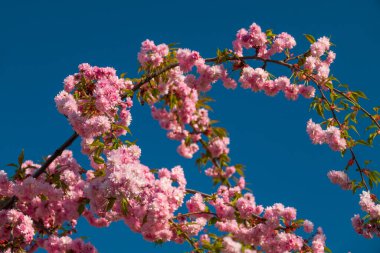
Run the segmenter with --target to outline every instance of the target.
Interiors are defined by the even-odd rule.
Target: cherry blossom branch
[[[177,63],[173,63],[160,70],[157,71],[147,76],[137,83],[135,85],[132,90],[136,91],[141,88],[141,86],[147,83],[153,79],[166,72],[180,65]],[[294,66],[285,62],[277,60],[267,59],[261,58],[263,57],[253,56],[244,56],[242,57],[234,56],[232,57],[228,57],[225,59],[226,61],[245,60],[257,60],[262,61],[265,63],[267,62],[274,63],[285,66],[292,69]],[[217,57],[213,57],[215,58],[205,58],[205,62],[216,62],[220,59]],[[123,94],[122,99],[124,99],[130,95],[127,93]]]
[[[372,114],[371,114],[364,108],[358,103],[353,100],[345,93],[335,88],[333,88],[333,92],[334,91],[341,95],[351,102],[356,106],[364,113],[374,122],[378,129],[380,129],[380,125],[376,119],[374,118]]]
[[[55,159],[61,155],[64,150],[68,147],[77,139],[79,135],[75,132],[51,155],[39,169],[34,172],[32,176],[35,178],[39,177],[41,174],[45,172],[45,171]]]
[[[338,119],[336,115],[335,109],[326,97],[323,91],[320,86],[313,77],[312,79],[317,85],[317,87],[319,91],[321,94],[322,99],[326,102],[331,112],[334,119],[338,125],[340,129],[342,129],[342,125]],[[352,148],[350,146],[349,150],[351,154],[352,158],[355,162],[355,164],[356,164],[361,177],[361,181],[368,192],[369,189],[364,178],[363,173],[363,172],[359,163]]]
[[[45,172],[46,170],[55,159],[61,155],[64,150],[72,144],[79,135],[78,134],[74,132],[71,137],[64,142],[45,162],[42,166],[33,173],[32,177],[34,178],[38,178],[41,174]],[[15,203],[17,200],[17,196],[13,196],[5,202],[0,208],[0,210],[12,208]]]
[[[201,194],[202,197],[208,198],[212,198],[212,195],[207,194],[196,190],[190,189],[187,188],[186,191],[186,193],[193,194]]]
[[[181,231],[181,234],[184,239],[189,242],[190,245],[194,248],[196,252],[199,252],[199,248],[197,246],[185,232],[181,230],[181,229],[174,221],[170,219],[169,222],[177,229]]]
[[[216,213],[204,211],[203,212],[201,211],[199,212],[192,212],[184,214],[179,214],[173,218],[175,218],[186,217],[196,215],[212,215],[216,217],[218,217],[218,215]]]

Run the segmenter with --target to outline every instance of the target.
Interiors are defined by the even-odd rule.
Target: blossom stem
[[[316,84],[318,89],[321,94],[322,99],[327,103],[330,110],[334,119],[337,123],[340,129],[342,129],[342,125],[338,119],[336,115],[336,113],[331,104],[325,95],[321,87],[316,81],[313,77],[312,79]],[[359,171],[361,177],[361,181],[368,192],[369,189],[364,178],[362,170],[360,165],[356,157],[352,147],[350,147],[349,150],[352,156],[352,159],[354,159],[355,163],[356,164]]]
[[[212,198],[212,195],[207,194],[196,190],[190,189],[186,189],[186,193],[190,194],[194,194],[198,193],[201,194],[202,197],[208,198]]]

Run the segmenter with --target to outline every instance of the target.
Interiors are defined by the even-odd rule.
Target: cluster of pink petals
[[[325,251],[325,245],[326,237],[324,234],[322,229],[320,228],[318,228],[317,233],[313,238],[312,243],[312,247],[313,253],[324,253]]]
[[[177,58],[181,71],[185,72],[183,73],[189,72],[199,59],[201,59],[199,52],[195,51],[192,51],[188,49],[181,49],[181,48],[177,50]]]
[[[217,177],[229,178],[236,172],[236,168],[233,166],[228,166],[223,170],[221,171],[217,169],[214,167],[209,168],[205,170],[205,174],[208,176],[216,178]]]
[[[160,65],[163,61],[165,56],[167,56],[169,52],[169,47],[165,44],[155,45],[154,41],[148,40],[146,40],[142,42],[140,51],[138,54],[138,60],[139,62],[142,66],[146,65],[150,65],[154,67],[156,67]]]
[[[186,180],[182,168],[177,166],[171,170],[165,169],[158,170],[158,180],[147,166],[142,165],[139,160],[140,154],[140,150],[135,146],[127,147],[123,146],[107,154],[107,166],[105,175],[97,177],[92,176],[85,190],[85,196],[90,199],[91,212],[100,218],[108,220],[108,222],[101,221],[100,223],[87,212],[86,217],[90,222],[100,225],[108,225],[110,222],[122,219],[133,231],[141,233],[147,241],[165,241],[178,239],[170,223],[175,211],[182,205],[185,193]],[[109,200],[114,199],[114,203],[108,211]],[[173,185],[178,183],[178,187]]]
[[[233,42],[233,46],[235,53],[239,56],[243,56],[243,48],[248,49],[252,48],[256,50],[258,56],[266,59],[277,53],[282,53],[287,49],[291,49],[296,46],[296,42],[294,38],[286,32],[276,35],[273,39],[272,43],[270,43],[270,38],[267,38],[267,36],[257,24],[253,23],[248,30],[244,29],[244,28],[239,30],[236,35],[236,38]]]
[[[311,98],[315,96],[315,87],[310,86],[291,84],[289,78],[284,76],[277,78],[274,80],[270,80],[268,72],[261,68],[244,67],[241,75],[239,79],[244,89],[251,89],[256,92],[259,91],[264,91],[266,95],[270,96],[274,96],[281,91],[285,92],[284,93],[286,98],[290,100],[296,100],[300,94],[306,98]]]
[[[13,183],[10,181],[9,180],[6,172],[2,170],[0,170],[0,196],[5,197],[11,197],[12,195],[13,189]]]
[[[227,147],[230,143],[230,139],[227,137],[219,138],[221,137],[217,137],[211,140],[210,141],[208,145],[208,150],[211,154],[212,159],[213,158],[217,158],[224,154],[228,154],[229,152],[229,148]]]
[[[238,31],[236,35],[236,39],[233,42],[233,46],[235,53],[239,56],[243,56],[243,48],[247,49],[254,48],[259,50],[259,49],[264,47],[267,42],[267,38],[266,33],[262,32],[261,27],[254,23],[250,26],[250,27],[248,31],[247,30],[243,28]]]
[[[372,200],[371,195],[369,191],[363,191],[360,195],[360,199],[359,204],[364,212],[368,213],[372,219],[380,219],[380,204],[374,204],[376,203]]]
[[[333,171],[329,171],[327,175],[330,180],[333,184],[335,184],[339,185],[342,189],[347,190],[351,190],[352,188],[351,180],[349,178],[347,174],[343,171],[339,171],[331,170]]]
[[[39,243],[41,247],[45,249],[50,253],[62,253],[66,252],[77,253],[97,253],[97,251],[94,246],[89,243],[85,243],[82,239],[78,238],[74,240],[68,236],[64,236],[60,237],[53,235],[54,236],[50,236],[47,240],[43,240],[43,241]]]
[[[229,233],[228,237],[223,238],[223,252],[241,252],[242,245],[253,245],[259,248],[265,252],[275,253],[284,252],[300,251],[304,245],[304,240],[299,236],[293,233],[288,233],[277,229],[281,226],[292,226],[296,218],[296,209],[289,207],[284,207],[284,205],[278,203],[264,209],[261,205],[256,205],[254,196],[250,193],[245,193],[242,197],[240,194],[244,184],[233,187],[220,186],[217,193],[217,198],[208,202],[214,207],[219,220],[215,225],[219,231]],[[315,250],[319,250],[320,245],[324,246],[324,237],[319,232],[313,240]],[[262,221],[254,226],[241,221],[239,223],[236,218],[249,220],[254,217]],[[313,224],[306,220],[303,225],[306,232],[311,233],[313,230]],[[245,251],[246,252],[255,252],[250,250]],[[235,197],[240,195],[241,197]]]
[[[286,49],[291,49],[296,46],[296,42],[294,38],[292,36],[285,32],[282,32],[282,33],[276,36],[271,47],[268,51],[267,55],[272,55],[276,53],[281,53]]]
[[[328,51],[330,47],[330,40],[326,37],[321,37],[315,42],[310,46],[310,51],[311,55],[305,58],[304,69],[308,71],[309,73],[313,73],[313,75],[317,82],[321,83],[324,88],[323,82],[329,77],[330,70],[330,66],[336,58],[336,54],[332,51]],[[320,58],[326,54],[326,57],[323,59]]]
[[[314,228],[314,224],[310,221],[308,220],[304,220],[303,224],[304,230],[307,233],[309,233],[313,232]]]
[[[347,144],[345,138],[343,138],[342,139],[340,130],[336,127],[332,126],[330,126],[325,130],[323,130],[320,124],[316,124],[310,119],[307,124],[307,126],[306,130],[313,144],[321,144],[325,143],[329,145],[332,150],[337,151],[342,151],[346,149],[347,148]]]
[[[372,238],[375,236],[380,237],[380,228],[379,224],[380,216],[380,204],[376,204],[374,199],[369,191],[363,191],[360,195],[360,199],[359,204],[362,210],[367,213],[367,222],[363,219],[357,214],[351,219],[353,228],[357,233],[362,235],[366,238]]]
[[[82,178],[83,170],[73,157],[71,151],[65,150],[61,155],[53,161],[46,170],[46,173],[36,178],[32,177],[33,173],[41,166],[30,161],[26,161],[21,165],[25,172],[25,179],[17,179],[10,183],[3,171],[0,171],[0,198],[13,196],[17,197],[17,201],[15,205],[15,209],[1,211],[0,223],[5,222],[4,224],[0,224],[1,228],[6,229],[10,228],[11,224],[7,225],[12,219],[13,225],[13,235],[20,239],[24,246],[30,243],[34,237],[36,232],[33,227],[33,221],[38,223],[37,228],[52,229],[54,230],[63,226],[75,228],[79,216],[78,209],[84,197],[83,191],[86,183]],[[8,236],[10,231],[3,230],[0,235]],[[74,252],[86,252],[80,250]],[[54,252],[63,252],[61,251],[51,251]]]
[[[79,72],[64,79],[64,89],[54,98],[59,112],[65,115],[76,132],[85,139],[91,140],[113,130],[114,125],[128,126],[131,120],[131,116],[128,109],[132,106],[132,102],[128,100],[124,103],[121,98],[126,89],[132,89],[132,82],[116,77],[116,71],[112,68],[107,67],[105,68],[93,67],[86,63],[79,65]],[[117,136],[126,134],[126,130],[120,127],[114,132]]]
[[[224,253],[241,253],[242,245],[241,243],[235,241],[230,237],[227,236],[223,238],[223,248],[221,252]]]
[[[352,217],[351,219],[352,225],[355,231],[359,234],[366,238],[372,238],[375,236],[379,237],[380,235],[380,229],[378,225],[376,219],[374,224],[372,223],[365,222],[360,216],[361,215],[357,214]]]
[[[191,158],[199,149],[197,142],[200,138],[200,134],[190,134],[186,127],[191,123],[194,129],[199,132],[206,130],[209,126],[209,119],[207,110],[201,108],[197,108],[195,104],[199,101],[198,92],[193,81],[189,76],[185,77],[179,67],[176,67],[168,72],[169,80],[164,83],[160,83],[158,87],[162,95],[175,96],[178,102],[177,106],[173,107],[169,111],[164,108],[159,109],[152,105],[152,115],[154,119],[158,120],[161,127],[168,131],[168,138],[180,141],[181,143],[177,149],[178,153],[184,157]]]
[[[75,227],[76,221],[79,217],[77,209],[83,196],[83,191],[85,183],[81,176],[82,170],[80,166],[73,157],[72,151],[67,150],[48,167],[47,171],[50,176],[42,175],[36,179],[30,176],[22,181],[16,181],[13,192],[18,199],[17,203],[17,207],[35,220],[41,221],[44,227],[49,228],[55,227],[67,222]]]
[[[222,80],[224,87],[228,89],[235,89],[237,86],[236,82],[228,76],[227,70],[221,65],[212,65],[214,66],[207,65],[204,59],[200,59],[195,64],[197,71],[199,75],[198,79],[192,78],[192,84],[198,91],[205,92],[209,91],[212,87],[212,85],[219,80]]]
[[[325,37],[322,37],[320,38],[310,46],[310,51],[311,55],[317,57],[321,57],[330,47],[330,43],[329,38]]]
[[[190,236],[197,236],[206,226],[208,221],[212,216],[207,213],[208,208],[205,203],[204,199],[200,193],[195,193],[186,203],[189,213],[193,215],[182,216],[179,213],[178,220],[178,224],[183,232],[184,232]]]
[[[23,213],[18,211],[14,209],[8,210],[0,210],[0,249],[4,245],[10,243],[14,245],[18,245],[21,247],[25,246],[31,243],[33,239],[35,231],[33,226],[33,222],[31,218]]]

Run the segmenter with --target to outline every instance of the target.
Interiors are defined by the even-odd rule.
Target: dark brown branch
[[[68,139],[51,155],[39,169],[34,172],[32,176],[35,178],[38,178],[41,174],[45,172],[45,171],[55,159],[61,155],[64,150],[72,144],[79,135],[78,135],[75,131],[69,139]]]
[[[178,215],[174,217],[172,217],[176,219],[182,217],[194,216],[199,215],[211,215],[217,217],[218,217],[216,213],[203,211],[204,212],[200,211],[198,212],[193,212],[182,214],[178,214]]]
[[[196,194],[197,193],[201,194],[202,197],[208,198],[212,198],[212,195],[211,195],[204,193],[201,192],[196,190],[190,189],[186,189],[186,193],[192,194]]]
[[[74,132],[74,134],[61,145],[45,162],[40,168],[33,173],[32,177],[34,178],[38,178],[41,174],[45,172],[46,170],[55,159],[61,155],[63,151],[73,143],[78,136],[78,134]],[[0,210],[4,209],[8,209],[12,208],[17,200],[17,196],[13,196],[5,202],[0,208]]]

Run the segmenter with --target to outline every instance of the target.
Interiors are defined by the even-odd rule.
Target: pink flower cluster
[[[317,233],[313,238],[312,243],[312,247],[313,253],[324,253],[325,251],[325,245],[326,237],[324,234],[322,229],[320,228],[318,228]]]
[[[310,46],[310,51],[311,55],[306,57],[304,65],[304,69],[309,73],[313,73],[313,75],[317,82],[322,83],[322,88],[325,87],[323,83],[329,76],[330,70],[330,66],[335,59],[336,55],[333,51],[328,51],[330,47],[330,40],[326,37],[321,37],[315,42]],[[324,60],[320,58],[326,54],[327,55]]]
[[[224,253],[241,253],[242,245],[241,243],[235,241],[230,237],[227,236],[223,238],[223,248],[221,252]],[[243,252],[246,253],[246,251]]]
[[[364,220],[357,214],[351,219],[354,229],[357,233],[362,235],[366,238],[373,238],[374,235],[378,237],[380,236],[380,228],[379,224],[380,216],[380,204],[376,204],[374,200],[379,201],[368,191],[363,191],[360,195],[360,199],[359,204],[362,210],[368,214],[366,219],[367,221]]]
[[[85,243],[83,240],[78,238],[74,240],[68,236],[64,236],[60,237],[53,235],[54,236],[50,236],[47,240],[43,240],[43,241],[39,243],[41,247],[45,249],[50,253],[62,253],[66,252],[77,253],[97,253],[97,251],[94,246],[89,243]]]
[[[265,33],[261,31],[261,27],[254,23],[250,26],[250,27],[248,31],[247,30],[243,28],[238,31],[236,35],[236,39],[233,42],[233,48],[237,55],[242,56],[243,56],[243,48],[250,49],[250,48],[254,48],[258,50],[260,50],[260,48],[264,48],[267,42],[267,37]]]
[[[303,224],[304,230],[307,233],[309,233],[313,232],[314,228],[314,224],[310,221],[308,220],[304,220]]]
[[[376,223],[378,222],[370,223],[366,222],[361,218],[359,214],[355,214],[353,218],[351,218],[352,225],[355,231],[356,232],[366,238],[372,238],[375,236],[379,237],[380,235],[380,229],[378,225]]]
[[[340,130],[336,127],[332,126],[330,126],[325,130],[323,130],[320,124],[316,124],[310,119],[307,124],[307,126],[306,130],[313,144],[321,144],[325,143],[329,145],[332,150],[337,151],[342,151],[346,149],[347,148],[347,144],[345,138],[343,138],[342,139]]]
[[[177,50],[177,58],[181,71],[183,71],[185,73],[189,72],[196,63],[197,61],[201,59],[199,52],[195,51],[192,51],[188,49],[181,49],[181,48]]]
[[[372,219],[380,219],[380,204],[374,204],[376,203],[372,200],[370,192],[366,191],[363,191],[360,195],[360,200],[359,204],[364,212],[368,213]]]
[[[31,243],[33,239],[35,231],[33,226],[33,222],[31,218],[23,213],[18,211],[14,209],[8,210],[0,210],[0,249],[8,245],[12,245],[16,248],[19,247],[23,247]]]
[[[205,170],[205,174],[208,176],[216,178],[219,177],[225,178],[229,178],[236,172],[236,168],[233,166],[228,166],[225,168],[226,169],[221,171],[215,167],[212,167]]]
[[[266,95],[271,96],[275,96],[278,92],[282,91],[285,93],[285,97],[290,100],[296,100],[300,94],[306,98],[311,98],[315,96],[315,87],[310,86],[291,84],[289,78],[284,76],[277,78],[274,80],[270,80],[268,72],[261,68],[244,67],[241,75],[239,79],[244,89],[251,89],[256,92],[259,91],[264,91]]]
[[[253,23],[248,30],[244,29],[244,28],[239,30],[236,35],[236,38],[233,42],[233,46],[235,53],[239,56],[243,56],[243,48],[248,49],[252,48],[256,50],[258,56],[266,59],[277,53],[281,53],[288,49],[292,49],[296,45],[296,41],[292,36],[285,32],[278,35],[274,36],[274,38],[267,38],[267,36],[263,31],[262,33],[261,27],[254,23]]]
[[[352,188],[351,180],[349,178],[347,174],[343,171],[339,171],[331,170],[333,171],[329,171],[327,175],[330,180],[333,184],[335,184],[339,185],[342,189],[347,190],[351,190]]]
[[[36,179],[30,176],[22,181],[16,181],[13,190],[13,194],[18,198],[17,207],[25,214],[29,215],[34,220],[41,221],[45,228],[52,228],[68,222],[75,227],[76,221],[79,217],[77,209],[83,196],[83,190],[85,183],[81,176],[82,170],[80,166],[73,157],[71,150],[67,150],[48,167],[47,172]]]
[[[189,81],[190,79],[185,77],[179,67],[169,70],[168,74],[169,80],[164,83],[160,83],[158,87],[162,96],[176,96],[177,105],[168,111],[165,108],[159,109],[152,105],[152,114],[153,118],[159,121],[160,125],[163,129],[168,130],[167,136],[171,139],[181,141],[181,143],[177,150],[179,154],[187,158],[192,158],[193,154],[198,151],[199,147],[196,143],[200,138],[199,133],[190,134],[188,130],[186,130],[186,125],[191,123],[195,129],[201,131],[206,130],[209,126],[209,119],[207,110],[201,108],[197,109],[195,104],[199,101],[198,92]]]
[[[165,44],[155,45],[154,41],[148,40],[146,40],[142,42],[140,51],[138,54],[138,59],[139,63],[143,66],[150,65],[154,67],[158,67],[163,61],[166,56],[168,55],[169,51],[169,47]]]
[[[94,139],[113,130],[117,136],[126,135],[126,130],[122,127],[129,126],[131,119],[129,109],[132,105],[132,101],[128,99],[124,102],[121,98],[125,91],[132,88],[132,82],[116,77],[116,71],[112,68],[107,67],[105,68],[93,67],[86,63],[79,65],[79,73],[68,76],[64,81],[64,91],[62,91],[54,98],[59,112],[65,115],[76,132],[81,136],[90,142]]]
[[[6,172],[2,170],[0,170],[0,196],[5,197],[11,197],[12,195],[13,184],[12,182],[8,180],[8,177]]]
[[[178,224],[183,232],[184,232],[190,236],[197,236],[204,228],[207,224],[208,220],[212,216],[207,214],[208,209],[202,196],[200,193],[195,193],[186,203],[188,210],[191,215],[182,216],[180,213],[177,216]]]
[[[242,245],[253,245],[266,252],[274,253],[283,252],[299,251],[304,247],[304,242],[302,238],[293,233],[288,233],[277,228],[282,227],[291,227],[295,224],[296,216],[296,209],[279,204],[275,204],[264,209],[261,205],[256,205],[254,196],[250,193],[245,193],[242,197],[241,191],[245,186],[242,184],[235,187],[220,186],[217,193],[217,198],[208,202],[214,207],[219,220],[215,225],[217,229],[222,232],[227,232],[231,238],[225,237],[223,240],[224,252],[240,252]],[[324,245],[324,241],[320,234],[318,237],[314,238],[316,251],[320,245]],[[310,233],[313,229],[313,224],[306,220],[303,225],[306,232]],[[256,221],[255,225],[248,224],[253,220]],[[241,221],[246,219],[246,222]]]
[[[110,222],[123,219],[128,226],[134,231],[142,234],[146,240],[153,241],[161,241],[176,240],[177,236],[173,231],[170,221],[173,217],[173,213],[182,205],[185,193],[186,180],[183,171],[181,167],[174,167],[171,171],[167,169],[159,169],[157,180],[151,170],[139,162],[140,152],[137,146],[127,147],[123,146],[107,154],[107,168],[104,176],[96,177],[91,175],[89,183],[86,187],[85,196],[90,199],[91,210],[93,214]],[[91,221],[91,215],[87,214],[87,218]],[[102,222],[103,225],[108,225],[108,222]],[[115,202],[110,206],[110,201]],[[173,185],[178,183],[178,187]]]
[[[30,161],[25,161],[22,165],[22,169],[25,170],[25,178],[21,179],[17,179],[12,182],[8,181],[4,172],[0,170],[0,198],[7,197],[14,195],[18,199],[14,207],[18,210],[1,211],[0,223],[3,221],[7,223],[12,216],[13,225],[13,234],[17,236],[24,246],[32,241],[35,232],[41,231],[41,228],[55,230],[59,229],[63,226],[75,228],[79,216],[78,209],[84,196],[83,190],[86,183],[82,178],[83,170],[73,157],[71,151],[65,150],[62,155],[55,159],[46,170],[46,173],[41,175],[37,178],[32,177],[33,173],[41,166]],[[34,230],[32,221],[38,222],[38,231]],[[1,228],[7,229],[8,225],[4,224],[0,224]],[[1,235],[8,236],[9,232],[0,232]]]
[[[219,138],[221,137],[217,137],[211,140],[210,141],[208,145],[208,150],[211,154],[212,159],[213,158],[217,158],[224,154],[228,154],[229,152],[229,148],[226,146],[230,144],[230,139],[227,137]]]

